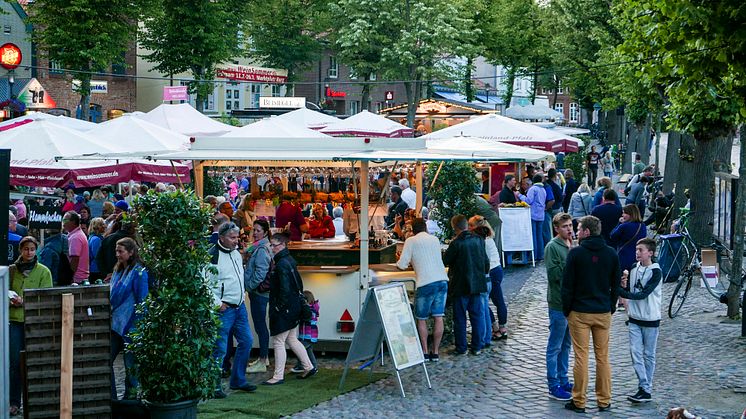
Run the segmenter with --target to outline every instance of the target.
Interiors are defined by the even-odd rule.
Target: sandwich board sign
[[[341,391],[349,368],[352,363],[362,361],[375,360],[385,338],[395,368],[402,396],[406,398],[399,371],[417,365],[422,365],[429,388],[432,388],[425,364],[425,359],[422,350],[416,326],[407,295],[405,285],[401,282],[369,288],[347,357],[343,374],[340,384]],[[372,373],[375,362],[369,362]]]

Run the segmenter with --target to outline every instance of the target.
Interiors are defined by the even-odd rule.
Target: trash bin
[[[659,248],[658,263],[661,269],[664,283],[673,282],[677,281],[686,262],[686,251],[682,247],[684,237],[680,234],[659,235]]]

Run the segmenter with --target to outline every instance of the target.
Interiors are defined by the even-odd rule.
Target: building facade
[[[353,115],[363,110],[362,101],[362,77],[355,74],[354,69],[340,63],[331,50],[326,50],[321,55],[318,61],[307,70],[301,73],[298,78],[299,84],[295,85],[294,96],[306,98],[307,102],[313,102],[325,110],[334,112],[338,115]],[[407,102],[406,94],[403,83],[378,83],[378,77],[373,75],[368,109],[375,113],[383,109],[402,104]]]

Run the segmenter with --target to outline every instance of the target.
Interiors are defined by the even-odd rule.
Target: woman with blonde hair
[[[254,211],[255,207],[254,202],[251,197],[252,196],[247,194],[243,196],[237,210],[233,215],[233,222],[241,229],[241,234],[247,236],[247,243],[253,243],[253,225],[257,218]]]
[[[605,190],[609,189],[613,189],[613,183],[611,178],[605,176],[598,179],[597,182],[598,189],[594,196],[592,203],[591,208],[592,209],[601,204],[603,198],[603,194]],[[616,203],[617,206],[621,207],[621,202],[617,196]]]
[[[90,214],[92,218],[98,217],[102,217],[103,207],[106,199],[103,193],[99,188],[93,191],[91,199],[87,203],[90,210]]]

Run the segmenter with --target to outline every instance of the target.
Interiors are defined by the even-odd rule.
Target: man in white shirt
[[[438,238],[427,233],[427,228],[425,220],[421,218],[417,218],[412,222],[413,236],[406,240],[400,257],[397,263],[398,268],[404,270],[411,264],[415,272],[416,280],[415,314],[419,336],[425,359],[434,362],[439,362],[439,348],[443,333],[444,324],[443,320],[448,284],[448,278],[441,254],[441,245]],[[430,317],[434,318],[433,345],[432,351],[429,352],[427,346],[428,330],[426,321]]]
[[[401,178],[398,183],[399,186],[402,190],[401,197],[403,201],[407,203],[408,208],[416,209],[416,192],[411,189],[409,182],[406,178]]]

